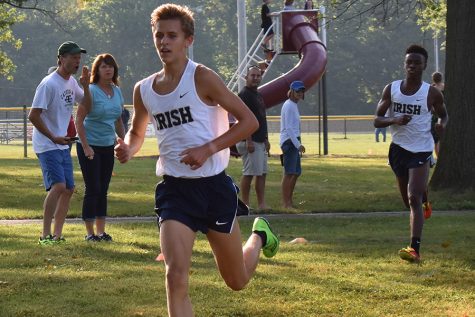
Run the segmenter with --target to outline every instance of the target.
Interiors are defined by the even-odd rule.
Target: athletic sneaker
[[[111,242],[112,241],[112,237],[108,234],[105,232],[101,234],[96,237],[101,241]]]
[[[93,234],[94,235],[86,235],[85,237],[85,241],[90,242],[99,242],[100,240],[101,239],[97,236]]]
[[[277,236],[273,232],[267,220],[261,217],[257,217],[254,221],[252,229],[253,232],[261,232],[265,233],[266,237],[266,241],[263,247],[263,254],[269,258],[274,256],[277,252],[279,248],[279,240]]]
[[[41,245],[51,245],[55,243],[53,240],[53,236],[51,235],[49,235],[44,238],[39,237],[38,244]]]
[[[65,238],[62,236],[58,238],[54,235],[47,235],[43,240],[40,236],[38,243],[38,244],[43,245],[51,245],[60,244],[66,242]]]
[[[400,258],[406,261],[413,263],[419,263],[421,260],[420,255],[411,247],[409,246],[400,250],[399,249],[399,254]]]
[[[431,202],[424,202],[422,205],[424,216],[425,219],[429,219],[431,217],[432,211],[432,206]]]
[[[62,236],[58,237],[54,235],[53,234],[52,239],[53,243],[58,244],[65,243],[66,241],[66,239]]]

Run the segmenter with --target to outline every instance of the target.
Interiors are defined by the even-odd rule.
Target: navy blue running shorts
[[[409,169],[416,168],[423,166],[426,162],[430,161],[431,156],[433,152],[420,152],[414,153],[409,151],[394,143],[391,143],[388,156],[390,166],[397,177],[408,177]]]
[[[224,233],[230,233],[232,229],[236,216],[238,204],[238,189],[229,176],[224,171],[214,176],[198,178],[180,178],[164,175],[163,181],[157,184],[155,192],[155,209],[160,224],[167,220],[175,220],[184,224],[195,232],[200,231],[206,234],[209,229]]]

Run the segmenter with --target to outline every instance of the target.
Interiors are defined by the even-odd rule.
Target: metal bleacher
[[[8,144],[16,140],[23,140],[25,135],[25,122],[26,124],[27,138],[31,139],[31,134],[32,128],[31,124],[26,119],[26,115],[27,107],[5,107],[0,109],[0,144]]]

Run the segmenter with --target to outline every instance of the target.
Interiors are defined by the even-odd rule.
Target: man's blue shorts
[[[59,183],[65,183],[67,189],[73,189],[74,187],[73,168],[72,161],[69,149],[62,150],[54,150],[48,151],[41,153],[37,153],[40,164],[42,170],[44,186],[48,192],[54,184]]]
[[[238,204],[238,190],[230,177],[224,171],[214,176],[198,178],[178,178],[165,175],[162,182],[157,184],[155,194],[155,210],[158,216],[159,224],[167,220],[175,220],[186,225],[195,232],[200,231],[206,234],[209,229],[224,233],[230,233],[232,229],[236,216]]]
[[[283,159],[284,173],[287,175],[291,174],[292,175],[301,175],[301,162],[299,150],[295,147],[290,139],[288,139],[283,143],[281,147],[283,154]]]

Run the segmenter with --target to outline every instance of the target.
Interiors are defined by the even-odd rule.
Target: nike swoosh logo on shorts
[[[217,220],[216,223],[216,225],[220,226],[223,225],[227,224],[229,222],[219,222],[219,220]]]

